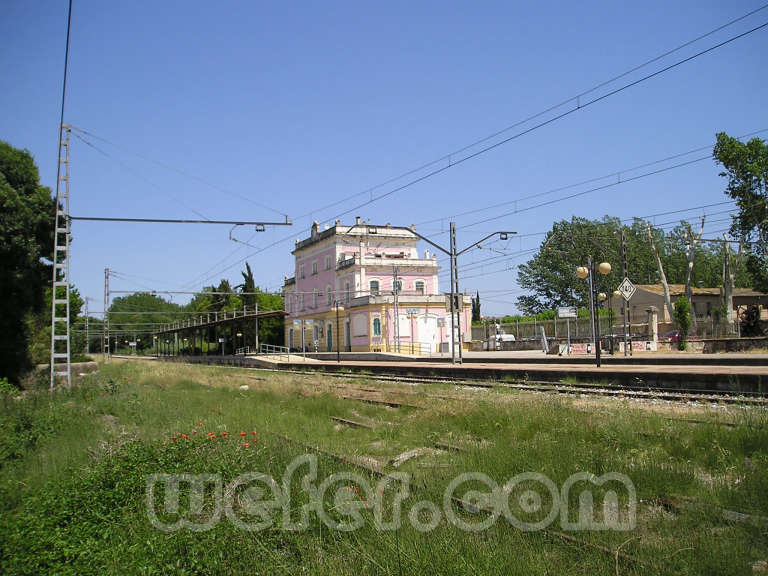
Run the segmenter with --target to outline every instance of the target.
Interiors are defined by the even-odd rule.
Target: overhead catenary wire
[[[72,129],[82,134],[101,141],[136,157],[151,163],[199,182],[213,189],[223,193],[240,199],[288,218],[288,215],[281,211],[243,195],[226,189],[188,172],[170,165],[166,163],[150,158],[145,155],[131,151],[124,147],[84,129],[72,125]],[[82,140],[81,136],[77,136]]]
[[[538,124],[470,154],[439,168],[386,192],[352,208],[336,215],[336,219],[360,208],[382,199],[411,186],[494,149],[513,140],[576,112],[675,68],[768,26],[768,21],[716,44],[658,70],[592,99],[585,103],[577,102],[576,107]],[[214,275],[223,273],[251,257],[291,239],[291,235],[273,242],[268,245],[221,269]],[[751,13],[732,21],[736,22],[752,14]],[[731,24],[731,22],[719,28],[720,29]],[[572,98],[564,102],[571,102]],[[709,33],[701,37],[707,37]],[[313,212],[323,210],[321,208]]]
[[[455,156],[462,153],[557,109],[571,102],[575,101],[617,81],[685,48],[753,15],[767,8],[768,4],[764,4],[758,8],[746,13],[688,41],[683,43],[621,73],[612,77],[543,110],[505,127],[437,158],[400,174],[381,183],[331,203],[307,213],[305,216],[336,206],[356,197],[371,193],[376,190],[439,163],[448,161]]]
[[[584,103],[577,101],[574,107],[553,117],[543,121],[461,158],[454,160],[445,165],[376,197],[355,206],[337,215],[339,217],[348,214],[443,172],[447,170],[495,149],[516,139],[548,125],[644,82],[706,54],[768,26],[768,21],[762,24],[672,64],[592,99]]]
[[[171,199],[175,202],[203,219],[208,220],[208,217],[182,200],[174,195],[169,193],[166,189],[154,183],[143,174],[114,157],[110,154],[81,136],[74,131],[73,135],[82,142],[102,155],[113,161],[124,170],[134,175],[145,182],[148,185],[157,190]]]

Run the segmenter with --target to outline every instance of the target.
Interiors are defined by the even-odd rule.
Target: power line
[[[708,53],[768,26],[767,22],[745,32],[741,33],[695,54],[606,93],[582,104],[577,100],[575,107],[554,116],[506,138],[443,166],[380,195],[341,213],[337,217],[342,216],[380,200],[449,169],[497,148],[518,138],[557,121],[590,106],[682,65]]]
[[[648,80],[699,57],[768,26],[768,22],[741,33],[706,49],[593,99],[584,104],[580,103],[581,94],[566,100],[562,103],[497,133],[498,135],[549,112],[571,101],[576,100],[576,107],[464,157],[452,162],[452,153],[424,166],[428,167],[448,158],[449,164],[436,169],[376,197],[372,196],[369,200],[335,216],[337,218],[384,198],[445,171],[452,167],[465,162],[546,125]],[[241,262],[291,238],[288,236],[272,243],[223,268],[216,274],[222,274]],[[763,10],[768,4],[759,9],[736,19],[700,37],[700,39],[743,19],[757,11]],[[358,194],[317,209],[317,212],[336,205],[360,194]],[[670,54],[698,40],[693,40],[669,52]],[[638,67],[637,69],[664,57],[663,55]],[[410,175],[420,171],[416,169],[404,174]],[[635,70],[631,70],[617,77],[621,78]],[[493,135],[477,142],[484,142],[495,136]],[[473,144],[461,149],[464,151],[475,146]],[[583,93],[588,94],[594,91],[596,87]],[[390,182],[402,179],[398,177],[389,181]],[[616,79],[611,79],[608,84]]]
[[[461,212],[454,215],[433,219],[417,223],[417,225],[428,224],[456,218],[463,216],[494,209],[519,202],[559,192],[611,178],[616,178],[619,184],[622,180],[622,176],[638,170],[687,156],[705,150],[711,150],[713,145],[709,144],[704,146],[699,147],[680,153],[675,154],[656,160],[637,165],[626,169],[614,171],[598,177],[594,177],[571,184],[550,189],[546,191],[532,194],[490,205]],[[740,140],[768,131],[768,127],[748,133],[736,138]],[[472,224],[460,227],[464,229]]]
[[[285,222],[246,221],[214,220],[165,219],[147,218],[100,217],[83,216],[70,216],[70,220],[89,221],[114,222],[151,223],[193,224],[208,224],[241,226],[252,225],[259,227],[270,226],[292,226],[291,222],[287,217]]]
[[[154,188],[174,201],[185,208],[204,219],[208,220],[207,216],[187,204],[182,200],[170,193],[164,188],[154,183],[141,173],[111,155],[105,151],[76,133],[75,132],[74,136],[88,146],[114,162],[124,170],[136,176],[150,186]]]
[[[231,191],[209,182],[204,179],[185,171],[170,165],[129,150],[128,149],[106,139],[83,129],[73,126],[72,128],[78,132],[101,141],[127,153],[168,170],[179,174],[199,182],[213,189],[223,193],[240,199],[283,216],[288,217],[288,215],[280,211],[240,194]]]
[[[441,162],[448,161],[453,157],[529,122],[610,84],[687,47],[759,12],[768,7],[768,3],[760,7],[734,19],[676,47],[646,61],[630,69],[545,109],[539,112],[459,148],[436,159],[402,173],[381,183],[326,205],[302,216],[303,217],[343,203],[356,197],[371,193],[376,190]]]

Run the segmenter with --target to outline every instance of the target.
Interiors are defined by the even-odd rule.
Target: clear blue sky
[[[234,235],[260,247],[284,240],[261,252],[229,241],[227,226],[74,223],[71,278],[83,295],[97,299],[90,309],[101,309],[105,266],[124,275],[111,281],[113,289],[196,289],[225,277],[237,282],[246,256],[262,288],[277,290],[292,271],[292,239],[305,237],[314,218],[324,224],[371,197],[370,193],[322,208],[460,148],[598,84],[763,5],[758,1],[620,2],[388,2],[105,2],[74,0],[66,121],[95,135],[87,138],[107,155],[73,138],[71,204],[72,215],[272,220],[288,213],[295,225],[259,233],[239,229]],[[713,143],[716,131],[737,135],[768,128],[768,77],[766,73],[768,27],[342,217],[349,224],[356,214],[375,223],[417,224],[418,230],[447,245],[447,227],[452,215],[565,186]],[[0,138],[35,155],[45,185],[54,186],[67,2],[5,0],[0,25]],[[462,229],[477,221],[587,188],[581,187],[456,218],[460,248],[492,230],[509,229],[524,235],[548,230],[554,220],[580,216],[640,216],[724,201],[724,182],[709,159],[637,181]],[[462,289],[481,291],[484,314],[514,311],[516,268],[525,256],[472,267],[473,261],[497,255],[486,248],[463,256]],[[582,99],[587,100],[768,21],[768,8]],[[492,245],[508,254],[536,247],[542,238],[534,235]],[[403,179],[373,191],[374,197],[408,181]],[[727,222],[715,222],[709,232],[727,227]],[[702,209],[679,215],[695,219]]]

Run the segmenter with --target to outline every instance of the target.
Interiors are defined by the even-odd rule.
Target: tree
[[[256,283],[250,266],[248,262],[246,262],[246,270],[241,273],[243,279],[243,283],[237,287],[242,291],[240,292],[252,293],[256,291]],[[241,297],[245,305],[251,308],[257,302],[257,297],[252,295],[242,295]]]
[[[744,143],[722,132],[717,134],[717,141],[713,151],[714,160],[726,170],[719,175],[728,178],[726,193],[737,202],[738,213],[734,218],[731,228],[731,234],[750,243],[745,265],[752,277],[754,288],[768,293],[768,145],[758,137]]]
[[[479,294],[478,290],[475,297],[471,299],[472,309],[472,319],[471,317],[473,323],[482,321],[481,320],[480,299]]]
[[[51,198],[50,189],[40,184],[38,170],[30,153],[15,148],[0,140],[0,376],[17,382],[30,363],[28,348],[29,340],[28,315],[41,311],[44,304],[44,288],[51,283],[51,267],[42,260],[51,260],[53,249],[53,229],[55,213],[55,200]]]
[[[588,255],[597,263],[607,261],[612,264],[612,272],[606,277],[598,276],[598,288],[613,291],[621,281],[622,268],[620,239],[623,231],[626,243],[627,267],[629,278],[637,284],[685,284],[691,294],[694,286],[716,287],[722,284],[724,255],[721,242],[708,242],[700,239],[702,232],[694,233],[690,224],[684,221],[668,233],[641,219],[634,219],[631,225],[627,225],[617,218],[606,216],[599,221],[580,218],[555,223],[534,257],[518,268],[518,283],[530,293],[518,298],[517,303],[519,309],[528,314],[533,315],[562,306],[588,306],[588,282],[576,279],[575,267],[586,265]],[[737,262],[732,268],[735,285],[748,286],[751,280],[743,264]],[[665,305],[671,317],[673,310],[670,294]]]
[[[125,339],[133,341],[135,336],[137,340],[137,351],[153,348],[152,332],[160,328],[162,324],[171,323],[180,319],[176,312],[181,311],[181,307],[155,295],[146,293],[135,293],[125,296],[115,298],[109,308],[110,315],[109,319],[111,336],[118,336],[120,343]]]
[[[51,328],[51,289],[50,285],[44,288],[44,304],[38,312],[28,314],[26,322],[28,331],[28,354],[30,361],[34,364],[45,364],[50,362]],[[84,302],[78,291],[74,286],[70,286],[70,327],[74,326],[82,309]],[[70,332],[71,351],[73,355],[84,351],[85,341],[78,333]]]
[[[525,314],[533,315],[562,306],[587,306],[589,301],[588,283],[577,278],[575,271],[577,267],[586,265],[589,255],[598,263],[606,260],[616,262],[616,256],[619,252],[621,222],[615,218],[606,217],[602,220],[591,220],[580,218],[555,222],[534,258],[518,267],[518,284],[532,293],[518,298],[517,305]],[[612,272],[606,277],[601,277],[600,282],[610,286],[617,286],[620,281],[620,266],[614,266]]]
[[[659,279],[663,289],[664,302],[670,317],[673,317],[674,312],[671,300],[669,284],[665,273],[661,257],[657,246],[654,240],[650,223],[647,223],[647,229],[648,239],[652,249],[658,269]]]
[[[685,350],[687,346],[687,340],[688,334],[691,324],[691,307],[690,302],[686,296],[681,296],[676,299],[674,306],[674,313],[673,317],[678,325],[679,333],[679,350]]]

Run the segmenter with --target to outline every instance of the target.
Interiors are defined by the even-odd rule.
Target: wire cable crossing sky
[[[122,270],[119,281],[143,283],[141,290],[180,288],[191,292],[225,278],[236,285],[247,260],[261,288],[279,292],[284,275],[293,275],[293,240],[307,238],[311,221],[350,223],[357,216],[374,224],[415,225],[424,236],[438,238],[455,220],[461,245],[468,245],[497,228],[519,232],[507,245],[487,243],[489,254],[468,253],[461,277],[463,290],[516,295],[516,266],[534,254],[545,233],[558,219],[648,216],[664,219],[663,227],[708,212],[705,239],[728,227],[733,208],[710,152],[717,133],[762,138],[767,124],[768,79],[761,73],[768,48],[768,4],[757,2],[652,2],[637,6],[598,1],[574,6],[551,2],[520,6],[503,3],[392,4],[376,8],[346,1],[325,6],[251,5],[215,9],[193,0],[182,10],[170,5],[78,3],[72,6],[65,116],[61,117],[61,57],[66,38],[67,2],[44,6],[10,0],[0,23],[0,64],[13,81],[0,94],[0,138],[35,155],[43,184],[56,188],[55,140],[60,119],[71,126],[71,215],[106,220],[72,222],[71,279],[82,295],[101,299],[104,268]],[[221,226],[171,226],[171,222],[284,222],[290,218],[294,227],[232,232]],[[514,312],[502,296],[484,300],[484,314]]]

